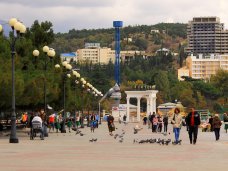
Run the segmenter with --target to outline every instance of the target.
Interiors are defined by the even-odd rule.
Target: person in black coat
[[[199,126],[201,122],[200,118],[200,114],[196,111],[195,112],[194,108],[191,108],[191,113],[190,111],[186,118],[186,123],[189,129],[188,132],[189,134],[190,144],[196,144],[198,132],[198,126]],[[192,136],[193,134],[193,138],[192,140]]]
[[[114,121],[114,117],[110,114],[107,119],[108,126],[109,132],[109,133],[112,137],[113,134],[112,133],[115,129]]]
[[[209,123],[211,126],[210,131],[212,132],[214,130],[213,123],[213,117],[211,115],[209,119]]]
[[[167,114],[163,117],[164,131],[165,132],[167,132],[168,124],[168,115]]]

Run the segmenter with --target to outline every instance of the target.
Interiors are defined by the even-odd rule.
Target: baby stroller
[[[38,121],[33,121],[32,124],[30,135],[30,140],[33,140],[36,136],[39,132],[40,134],[40,139],[43,140],[44,140],[43,130],[42,127],[42,123]]]

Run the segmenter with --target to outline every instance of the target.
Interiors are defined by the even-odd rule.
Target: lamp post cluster
[[[81,84],[82,88],[87,90],[87,92],[91,92],[94,96],[103,96],[103,94],[99,91],[91,84],[88,82],[83,78],[81,76],[76,70],[79,70],[72,67],[67,61],[63,61],[62,63],[63,69],[63,77],[62,75],[63,83],[63,117],[63,122],[61,130],[61,133],[66,133],[65,127],[66,113],[66,84],[67,78],[71,78],[73,76],[74,80],[75,78],[75,83],[76,85]],[[59,69],[61,65],[57,64],[55,66],[56,69]],[[76,92],[75,95],[76,97]]]
[[[44,46],[43,49],[44,54],[46,54],[44,55],[48,56],[44,58],[44,63],[43,67],[44,71],[44,90],[43,88],[44,92],[44,111],[46,115],[47,104],[46,93],[46,75],[47,67],[50,61],[52,61],[53,57],[54,59],[55,54],[55,50],[51,48],[47,47],[49,46]],[[35,57],[35,61],[37,61],[37,57],[38,58],[40,54],[39,49],[38,51],[37,49],[33,51],[33,56]],[[47,57],[50,59],[48,62]]]
[[[15,58],[14,60],[16,52],[15,51],[15,46],[16,42],[20,36],[21,37],[26,31],[26,27],[20,21],[15,18],[11,18],[8,23],[11,27],[13,33],[11,38],[10,36],[10,40],[7,39],[8,43],[9,42],[11,50],[12,66],[12,106],[11,123],[11,132],[9,142],[12,143],[18,143],[19,141],[16,134],[16,121],[15,104]],[[4,31],[3,30],[3,28],[1,24],[0,26],[0,32]]]
[[[47,96],[46,79],[47,67],[49,63],[50,62],[51,62],[55,55],[55,50],[51,48],[47,47],[49,46],[44,46],[43,49],[42,49],[45,55],[43,66],[44,74],[44,84],[43,88],[44,94],[44,106],[45,120],[46,122],[47,116]],[[33,56],[35,57],[35,61],[36,63],[38,56],[39,58],[40,53],[39,50],[35,49],[37,50],[33,50]],[[44,136],[47,137],[48,137],[48,134],[46,125],[44,125]],[[48,62],[47,58],[51,59]],[[35,67],[36,69],[36,66]]]

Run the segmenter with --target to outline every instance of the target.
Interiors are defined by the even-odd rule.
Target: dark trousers
[[[192,143],[192,140],[193,140],[193,143],[195,144],[197,140],[198,130],[198,125],[196,126],[189,126],[189,130],[188,131],[189,135],[190,143]],[[193,134],[193,138],[194,139],[192,139],[192,137],[192,136]]]
[[[168,132],[167,131],[168,124],[164,124],[164,132]]]
[[[215,136],[216,140],[219,140],[220,136],[220,128],[214,128]]]

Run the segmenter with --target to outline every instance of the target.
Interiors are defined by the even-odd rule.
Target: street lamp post
[[[44,85],[43,89],[44,93],[44,106],[45,120],[46,122],[47,116],[47,100],[46,96],[47,92],[46,85],[46,76],[47,68],[49,61],[48,62],[46,56],[44,59],[44,67],[43,65],[44,73]],[[49,46],[44,46],[43,49],[43,53],[44,51],[45,55],[49,57],[49,58],[51,62],[54,56],[55,56],[55,52],[54,49],[47,47]],[[37,59],[39,55],[39,51],[38,50],[34,50],[33,53],[34,58],[35,56],[35,62],[36,60]],[[47,137],[48,137],[48,133],[46,125],[44,125],[44,136]]]
[[[63,71],[63,77],[62,75],[63,81],[63,116],[62,116],[63,118],[61,130],[61,133],[66,133],[65,125],[66,115],[66,84],[65,86],[67,78],[70,78],[71,77],[70,73],[72,69],[72,66],[71,65],[66,62],[68,61],[63,61],[62,64],[64,68]],[[59,65],[55,65],[56,69],[57,68],[61,67]]]
[[[11,41],[9,40],[10,45],[11,49],[12,67],[12,106],[11,123],[11,132],[9,142],[12,143],[18,143],[19,141],[16,134],[16,121],[15,104],[15,53],[16,55],[15,48],[16,40],[26,32],[26,27],[20,22],[15,18],[11,18],[9,21],[9,25],[11,26],[13,34],[12,35],[12,39]],[[0,26],[0,33],[3,30],[1,24]],[[15,34],[15,30],[16,32],[16,37]]]

